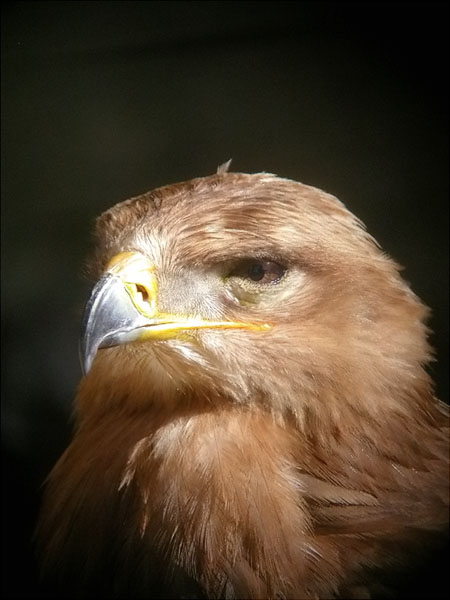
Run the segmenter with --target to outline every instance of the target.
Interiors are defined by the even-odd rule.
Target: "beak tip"
[[[79,360],[81,368],[82,374],[84,376],[86,376],[90,370],[91,366],[92,366],[93,358],[89,353],[87,353],[85,348],[84,348],[82,343],[80,343],[79,350]]]

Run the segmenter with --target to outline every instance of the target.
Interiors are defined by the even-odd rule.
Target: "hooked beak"
[[[80,344],[80,358],[83,374],[87,374],[99,349],[150,339],[165,339],[175,337],[182,331],[205,328],[266,330],[271,327],[266,324],[256,324],[228,321],[211,321],[197,317],[164,313],[160,313],[157,308],[157,283],[154,266],[146,256],[136,252],[123,252],[112,258],[108,265],[105,273],[94,287],[85,309],[82,324],[82,334]]]

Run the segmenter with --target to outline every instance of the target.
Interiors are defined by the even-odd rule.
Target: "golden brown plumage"
[[[49,476],[38,535],[44,568],[78,591],[123,597],[212,598],[299,598],[370,597],[385,586],[382,572],[413,563],[448,523],[448,413],[433,396],[432,384],[424,369],[430,357],[424,320],[428,312],[399,276],[397,266],[385,256],[360,223],[337,199],[319,190],[268,174],[220,174],[158,189],[115,206],[97,219],[97,251],[90,268],[97,277],[108,271],[93,299],[110,309],[101,293],[112,282],[128,290],[117,300],[136,325],[132,333],[115,330],[85,343],[84,353],[95,360],[80,385],[76,401],[76,429],[72,442]],[[98,328],[99,310],[92,300],[86,316],[86,330]]]

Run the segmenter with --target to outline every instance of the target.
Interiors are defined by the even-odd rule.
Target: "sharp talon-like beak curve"
[[[226,321],[212,321],[195,316],[160,313],[157,308],[157,283],[154,265],[143,255],[136,252],[125,252],[117,255],[109,262],[106,272],[95,285],[85,309],[82,324],[82,333],[80,343],[80,361],[84,375],[88,373],[99,349],[140,341],[155,339],[165,339],[175,337],[182,331],[207,328],[265,330],[269,329],[271,325]]]
[[[148,319],[138,312],[130,298],[122,281],[114,275],[108,274],[100,278],[95,286],[86,307],[82,324],[82,333],[80,345],[80,358],[84,374],[89,371],[98,349],[109,347],[133,341],[139,338],[139,328],[148,324]]]

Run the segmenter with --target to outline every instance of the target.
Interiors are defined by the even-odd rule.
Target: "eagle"
[[[392,592],[393,573],[411,573],[444,538],[448,522],[448,409],[436,399],[427,366],[432,357],[426,324],[428,310],[401,277],[398,265],[386,255],[360,222],[337,198],[316,188],[265,172],[253,174],[229,172],[226,166],[213,175],[159,188],[115,205],[95,220],[95,248],[88,267],[95,283],[84,313],[80,349],[83,372],[75,400],[73,439],[47,478],[36,538],[44,576],[55,581],[70,597],[258,599],[372,598]]]

